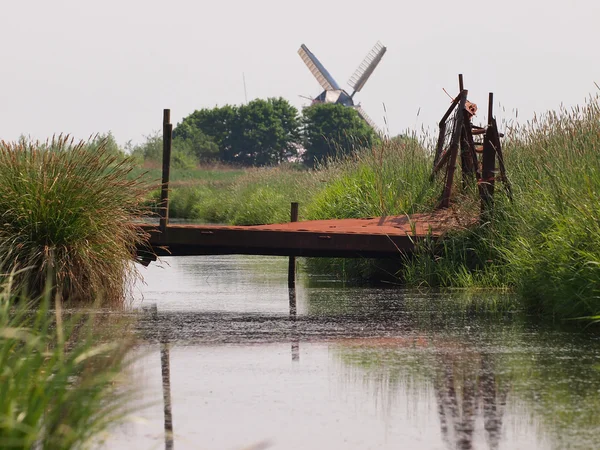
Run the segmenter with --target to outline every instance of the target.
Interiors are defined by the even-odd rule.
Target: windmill
[[[313,53],[303,43],[298,51],[301,58],[324,90],[321,94],[312,100],[312,104],[319,103],[331,103],[340,104],[355,109],[361,118],[376,131],[380,133],[378,126],[373,121],[365,112],[360,105],[354,103],[354,95],[362,89],[387,50],[380,42],[377,42],[350,78],[348,84],[353,90],[351,95],[346,90],[342,89]]]

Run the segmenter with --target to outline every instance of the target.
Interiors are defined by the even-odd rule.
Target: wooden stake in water
[[[160,219],[159,227],[162,233],[165,233],[168,222],[168,213],[169,205],[168,192],[169,188],[170,166],[172,139],[172,125],[170,122],[170,109],[164,109],[163,114],[163,154],[162,177],[160,211],[159,215]]]
[[[289,256],[288,277],[288,286],[290,289],[295,288],[296,259],[295,256]],[[291,202],[291,216],[290,222],[298,222],[298,212],[299,204],[296,202]]]
[[[292,329],[294,334],[296,333],[296,324],[295,324],[297,313],[295,278],[296,272],[296,256],[289,256],[288,275],[289,308],[290,319],[294,324]],[[299,341],[297,338],[292,341],[291,346],[292,361],[299,361]],[[291,204],[290,222],[298,222],[298,217],[299,205],[296,201]]]

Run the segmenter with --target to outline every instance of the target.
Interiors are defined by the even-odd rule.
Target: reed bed
[[[103,435],[113,424],[122,420],[130,413],[128,402],[133,399],[134,391],[121,382],[124,372],[130,361],[126,356],[130,346],[123,340],[116,342],[103,339],[94,325],[94,318],[76,314],[67,315],[62,310],[59,298],[54,302],[49,288],[41,299],[31,300],[31,297],[17,296],[12,289],[9,276],[7,283],[0,286],[0,401],[0,447],[4,449],[70,449],[89,448],[103,439]],[[119,324],[122,335],[124,324]]]
[[[99,299],[108,304],[122,304],[135,271],[131,264],[138,245],[143,245],[146,237],[135,221],[146,213],[142,205],[147,194],[147,187],[140,177],[127,178],[133,167],[130,160],[108,154],[104,145],[95,146],[92,152],[87,142],[75,142],[68,136],[61,135],[45,142],[20,141],[16,143],[0,142],[0,274],[19,273],[15,280],[16,289],[25,289],[33,296],[39,295],[44,289],[48,272],[55,276],[52,284],[63,298],[71,302],[93,302]]]
[[[600,188],[600,107],[597,98],[592,98],[583,106],[569,110],[563,109],[540,116],[523,126],[512,130],[505,146],[506,162],[514,192],[514,202],[509,202],[498,185],[494,216],[480,228],[455,233],[444,240],[441,250],[432,258],[432,251],[424,251],[409,263],[403,275],[410,284],[470,288],[490,287],[511,289],[519,293],[524,305],[533,311],[558,318],[585,316],[600,312],[600,206],[597,199]]]

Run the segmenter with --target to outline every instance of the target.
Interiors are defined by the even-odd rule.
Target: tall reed
[[[107,341],[102,339],[95,330],[93,318],[64,314],[57,299],[56,305],[51,300],[49,289],[41,299],[33,301],[28,297],[17,296],[8,283],[0,287],[0,447],[4,449],[66,449],[85,448],[102,439],[102,433],[129,413],[128,401],[132,398],[133,391],[120,382],[129,361],[126,357],[129,346],[126,341]]]
[[[143,244],[146,237],[136,222],[137,218],[145,214],[142,206],[147,187],[139,178],[127,179],[132,166],[129,160],[107,154],[103,144],[91,151],[85,142],[75,142],[67,136],[60,135],[47,142],[20,141],[16,143],[0,142],[0,275],[28,267],[32,270],[22,271],[15,281],[19,289],[25,287],[33,296],[42,293],[48,270],[55,275],[54,284],[62,297],[71,301],[94,301],[100,298],[109,303],[122,302],[127,289],[124,279],[134,273],[130,262],[134,258],[137,246]]]
[[[499,185],[496,190],[496,210],[490,221],[480,228],[461,232],[445,239],[434,257],[431,252],[423,252],[410,262],[404,274],[409,283],[456,287],[506,287],[516,290],[530,309],[559,318],[594,314],[600,312],[600,208],[597,198],[600,191],[600,106],[597,98],[592,98],[584,106],[547,113],[512,131],[505,146],[507,169],[514,191],[514,203],[508,202]]]
[[[315,176],[325,181],[320,190],[316,192],[308,206],[307,216],[312,219],[343,218],[353,218],[394,214],[406,214],[431,209],[436,199],[435,187],[429,182],[430,166],[430,157],[422,142],[415,135],[400,139],[384,140],[368,148],[360,150],[352,156],[328,161],[326,165],[320,167]]]

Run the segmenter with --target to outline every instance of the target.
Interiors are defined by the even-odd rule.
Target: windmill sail
[[[355,93],[360,91],[381,60],[387,49],[379,42],[378,42],[367,55],[350,79],[348,83],[354,90],[352,97]]]
[[[317,80],[324,90],[328,91],[335,90],[340,90],[339,86],[333,78],[316,57],[303,43],[298,51],[298,53],[313,75]]]
[[[377,134],[382,135],[382,132],[375,122],[369,117],[361,106],[357,105],[352,107],[357,111],[357,112],[360,117],[374,130]]]

